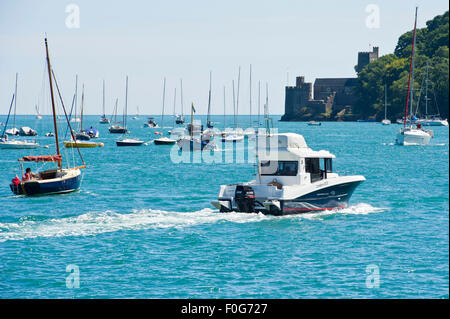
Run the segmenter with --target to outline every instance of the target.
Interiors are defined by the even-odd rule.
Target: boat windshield
[[[261,175],[280,176],[296,176],[298,171],[298,162],[296,161],[261,161],[260,165],[261,167]]]
[[[327,173],[331,173],[332,171],[332,159],[330,158],[323,158],[323,162],[320,162],[320,158],[306,158],[305,161],[305,169],[306,173],[310,173],[311,178],[311,182],[313,182],[327,178]]]

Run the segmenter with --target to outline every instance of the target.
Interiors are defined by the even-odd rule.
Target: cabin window
[[[328,173],[332,173],[332,159],[330,158],[324,158],[324,170]]]
[[[323,158],[322,162],[320,158],[306,158],[305,161],[305,169],[306,173],[310,173],[311,178],[311,182],[320,181],[318,180],[326,179],[327,177],[327,173],[331,173],[332,171],[332,159],[330,158]]]
[[[312,182],[314,182],[322,179],[323,178],[321,173],[320,166],[319,158],[306,158],[305,161],[305,169],[306,173],[310,173],[311,181]]]
[[[261,161],[260,168],[261,166],[261,175],[282,176],[296,176],[298,172],[298,162],[296,161]]]

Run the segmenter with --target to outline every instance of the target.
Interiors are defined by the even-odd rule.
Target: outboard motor
[[[239,185],[236,186],[235,195],[235,201],[238,208],[240,212],[246,212],[248,213],[255,212],[255,196],[253,188],[249,186]]]

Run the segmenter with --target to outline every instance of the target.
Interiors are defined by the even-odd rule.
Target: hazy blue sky
[[[79,75],[79,84],[85,83],[85,113],[100,114],[102,106],[102,79],[106,80],[106,111],[111,114],[115,97],[119,98],[119,106],[123,106],[125,94],[125,76],[129,75],[129,113],[134,113],[138,105],[141,114],[161,114],[163,77],[167,77],[166,98],[167,113],[173,110],[173,89],[177,87],[177,109],[179,110],[179,82],[182,77],[185,113],[191,101],[195,103],[198,113],[206,113],[209,87],[209,71],[213,71],[213,114],[223,114],[223,85],[227,92],[227,114],[232,112],[231,80],[237,81],[238,67],[242,68],[239,106],[240,114],[249,114],[249,64],[253,69],[253,112],[256,112],[258,80],[269,83],[269,109],[272,114],[284,114],[284,88],[289,74],[289,84],[294,85],[296,75],[304,75],[310,83],[317,77],[344,77],[355,76],[354,68],[358,51],[369,51],[369,45],[379,46],[381,55],[393,52],[399,35],[413,28],[415,5],[419,6],[418,27],[424,27],[426,21],[448,10],[447,0],[357,1],[303,1],[299,0],[257,1],[202,1],[198,0],[180,1],[58,1],[54,0],[26,1],[2,0],[0,6],[0,114],[7,113],[14,87],[15,73],[19,72],[17,112],[21,114],[32,114],[39,97],[43,95],[42,85],[48,86],[43,77],[45,62],[43,40],[45,31],[48,36],[53,67],[58,77],[66,105],[70,105],[74,90],[75,74]],[[80,28],[67,28],[65,9],[71,3],[78,4],[80,11]],[[368,28],[365,21],[370,14],[365,11],[368,4],[377,4],[380,10],[380,28]],[[49,105],[40,105],[41,113],[50,113]]]

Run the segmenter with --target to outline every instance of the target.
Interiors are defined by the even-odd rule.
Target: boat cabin
[[[336,157],[327,151],[314,151],[309,148],[302,135],[289,133],[258,137],[257,147],[258,165],[258,182],[261,184],[270,184],[275,185],[279,190],[283,186],[315,183],[328,178],[338,176],[333,172],[332,159]]]

